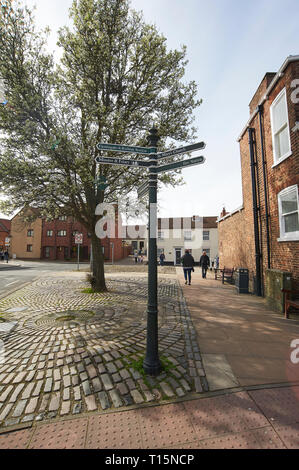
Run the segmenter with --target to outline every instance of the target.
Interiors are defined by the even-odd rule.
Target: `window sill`
[[[290,242],[299,241],[299,236],[295,236],[292,238],[277,238],[277,241],[280,242]]]
[[[286,155],[279,159],[279,161],[273,164],[271,168],[275,168],[277,166],[292,155],[292,151],[291,151],[286,154]]]

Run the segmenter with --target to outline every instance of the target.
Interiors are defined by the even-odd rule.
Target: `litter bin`
[[[235,285],[239,294],[246,293],[248,293],[249,283],[249,270],[245,268],[238,268],[237,271],[237,273],[235,281]]]

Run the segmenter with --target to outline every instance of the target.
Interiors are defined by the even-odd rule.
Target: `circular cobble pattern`
[[[175,278],[160,278],[158,290],[159,298],[159,352],[166,369],[156,378],[142,376],[136,364],[141,364],[145,353],[147,314],[147,277],[143,275],[138,277],[132,275],[107,276],[108,293],[90,294],[82,292],[88,286],[82,276],[68,274],[68,278],[60,276],[43,278],[0,301],[0,312],[7,321],[18,321],[18,327],[9,334],[0,333],[0,338],[5,344],[5,360],[0,363],[0,426],[8,426],[26,422],[64,416],[88,411],[112,409],[181,397],[192,391],[200,392],[206,389],[206,381],[194,330],[178,283]]]

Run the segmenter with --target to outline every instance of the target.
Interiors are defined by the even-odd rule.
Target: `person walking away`
[[[160,255],[159,260],[160,258],[160,265],[163,266],[164,265],[165,255],[163,251]]]
[[[200,259],[199,264],[202,268],[202,278],[206,278],[206,273],[208,268],[210,264],[210,260],[205,251],[204,251]]]
[[[139,262],[138,261],[138,252],[136,249],[134,252],[135,263]]]
[[[9,255],[7,249],[4,254],[4,258],[8,264]]]
[[[189,285],[191,285],[191,272],[194,271],[194,264],[195,264],[193,256],[189,253],[189,250],[185,250],[185,254],[182,258],[182,263],[184,274],[185,282],[186,286],[189,282]]]

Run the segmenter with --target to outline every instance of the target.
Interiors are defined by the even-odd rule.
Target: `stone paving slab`
[[[250,391],[249,394],[252,398],[263,411],[268,420],[274,425],[283,425],[291,423],[299,422],[299,386],[295,386],[290,388],[275,388],[271,389]]]
[[[237,387],[240,385],[237,379],[234,375],[232,370],[224,354],[202,354],[202,358],[204,369],[203,373],[206,375],[209,385],[209,390],[220,390]]]
[[[0,322],[0,333],[9,333],[15,329],[17,327],[18,323],[19,322],[14,321],[12,322]]]
[[[185,403],[185,407],[194,426],[198,439],[212,438],[220,434],[229,434],[243,432],[260,427],[266,426],[270,423],[260,411],[246,392],[242,392],[196,401],[196,403],[190,402]]]
[[[104,415],[92,416],[89,419],[88,433],[86,443],[86,448],[91,449],[138,449],[143,447],[142,437],[141,432],[138,412],[134,410],[129,412],[113,413]]]
[[[87,419],[79,419],[74,422],[68,421],[44,425],[36,430],[31,440],[29,448],[32,449],[72,449],[83,448],[85,445],[85,440],[87,428]]]
[[[23,449],[27,448],[34,431],[33,429],[27,429],[23,430],[12,432],[5,434],[0,434],[0,449]]]
[[[176,400],[192,393],[202,393],[208,389],[200,353],[191,319],[178,282],[175,276],[159,276],[158,288],[159,302],[159,352],[166,369],[156,378],[141,375],[138,368],[145,354],[147,319],[147,276],[143,274],[136,275],[131,273],[107,275],[108,293],[92,294],[83,292],[88,286],[82,273],[58,273],[41,278],[5,298],[0,300],[0,311],[6,322],[18,322],[14,332],[0,334],[5,347],[5,360],[0,366],[0,428],[68,416],[75,416],[87,412],[125,409],[132,406]]]
[[[141,419],[141,427],[144,438],[144,444],[145,448],[153,449],[156,448],[167,448],[168,445],[173,446],[182,442],[195,439],[196,435],[193,425],[183,404],[170,404],[156,408],[152,408],[137,410]]]
[[[292,422],[289,415],[289,424],[272,423],[265,415],[265,409],[271,412],[271,403],[264,408],[260,401],[259,407],[247,391],[211,397],[196,399],[180,403],[157,405],[145,408],[116,412],[86,414],[82,417],[47,423],[34,423],[30,429],[21,430],[0,434],[0,449],[11,448],[49,449],[60,448],[73,449],[77,448],[100,449],[284,449],[299,449],[299,421]],[[272,390],[278,395],[282,396],[281,389]],[[291,388],[283,388],[284,392],[291,392]],[[277,406],[273,403],[273,411],[277,410]],[[286,414],[291,413],[289,408]]]

